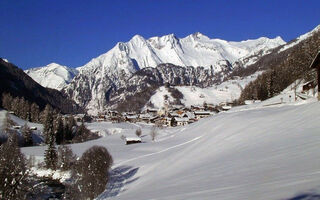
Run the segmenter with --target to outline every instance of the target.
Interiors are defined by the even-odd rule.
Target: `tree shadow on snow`
[[[134,168],[130,166],[119,166],[119,167],[112,169],[110,173],[109,182],[108,182],[106,190],[100,195],[96,198],[99,199],[105,199],[105,198],[117,196],[119,193],[125,191],[123,187],[128,184],[132,183],[137,180],[139,179],[139,177],[133,178],[136,173],[137,173],[139,168]]]
[[[297,195],[295,195],[295,196],[288,199],[286,200],[320,200],[320,192],[315,191],[311,191],[309,192],[301,193]]]

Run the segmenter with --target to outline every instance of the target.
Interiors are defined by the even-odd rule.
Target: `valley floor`
[[[195,199],[293,199],[301,195],[320,196],[320,103],[313,101],[305,104],[292,104],[281,106],[266,106],[238,109],[218,114],[187,126],[182,127],[159,129],[157,140],[152,142],[149,134],[152,127],[146,124],[114,124],[106,122],[87,124],[91,130],[99,130],[105,137],[84,143],[71,145],[74,152],[80,155],[88,148],[94,145],[101,145],[107,147],[114,159],[114,165],[111,171],[111,177],[106,190],[97,199]],[[139,126],[142,130],[142,144],[125,145],[120,135],[132,136]],[[42,156],[45,148],[40,146],[21,149],[27,155]]]

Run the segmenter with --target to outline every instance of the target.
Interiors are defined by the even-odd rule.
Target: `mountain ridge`
[[[161,37],[157,36],[146,39],[140,35],[135,35],[127,42],[118,42],[113,48],[97,57],[92,59],[83,66],[76,68],[78,72],[71,81],[69,80],[59,81],[65,86],[57,88],[63,91],[77,103],[95,113],[102,111],[106,108],[115,105],[109,101],[114,98],[118,99],[113,95],[120,94],[117,90],[126,91],[131,88],[131,77],[141,70],[151,73],[157,73],[155,77],[160,78],[165,76],[163,71],[149,69],[166,63],[176,68],[169,73],[180,74],[181,70],[186,72],[188,75],[183,77],[184,83],[196,83],[200,82],[204,85],[208,85],[221,80],[227,74],[235,68],[242,67],[255,62],[262,56],[269,53],[271,49],[286,44],[279,36],[273,39],[262,37],[255,40],[246,40],[238,42],[231,41],[227,41],[220,39],[211,39],[199,32],[189,35],[183,38],[178,38],[173,34],[169,34]],[[196,79],[201,76],[193,74],[196,73],[207,73],[206,75],[202,74],[202,77],[206,77],[207,83],[197,80],[187,80],[190,79]],[[169,76],[168,82],[173,83],[178,81],[169,78],[178,78],[174,76]],[[153,87],[157,87],[163,85],[163,81],[157,81]],[[46,76],[41,76],[45,79],[44,84],[49,80]],[[186,68],[186,71],[176,67],[177,66]],[[57,78],[52,78],[53,82],[58,82]],[[137,89],[142,87],[134,85]],[[189,71],[193,72],[187,73]]]

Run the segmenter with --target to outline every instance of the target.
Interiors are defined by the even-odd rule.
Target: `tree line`
[[[56,144],[72,143],[83,142],[89,140],[98,138],[98,135],[89,131],[83,123],[79,126],[77,124],[73,116],[73,115],[66,116],[62,116],[57,110],[48,105],[47,105],[42,112],[39,107],[36,103],[31,103],[22,97],[13,97],[7,93],[2,94],[2,107],[9,111],[14,113],[17,116],[27,121],[41,123],[44,125],[44,140],[46,144],[47,142],[48,136],[45,134],[48,133],[48,129],[51,129],[55,135],[55,140]],[[19,144],[21,146],[32,146],[30,139],[30,137],[32,141],[32,132],[27,124],[22,127],[21,132],[26,141],[21,143],[20,141]],[[3,132],[6,136],[10,132],[14,132],[11,127],[16,125],[10,118],[8,113],[5,118],[5,123]],[[3,136],[0,136],[0,142],[4,140]]]
[[[43,130],[44,142],[49,145],[50,141],[50,138],[54,138],[54,144],[59,144],[57,145],[63,144],[83,142],[90,140],[100,138],[97,134],[92,132],[88,129],[86,127],[83,120],[79,126],[72,115],[68,116],[63,116],[55,111],[50,105],[47,105],[43,112]]]
[[[8,93],[4,93],[2,96],[2,107],[7,110],[10,111],[14,112],[15,115],[25,120],[33,122],[40,122],[41,116],[42,115],[41,111],[39,107],[36,103],[31,103],[28,101],[23,97],[13,97]]]

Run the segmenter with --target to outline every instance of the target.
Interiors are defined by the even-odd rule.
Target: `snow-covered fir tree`
[[[18,138],[16,134],[12,134],[9,138],[7,142],[0,146],[0,199],[12,200],[19,199],[26,199],[26,194],[28,190],[27,176],[28,176],[26,165],[26,161],[24,155],[20,151],[18,144]]]
[[[46,151],[45,152],[45,157],[44,159],[46,168],[51,169],[56,169],[57,165],[58,157],[57,151],[55,145],[55,137],[54,132],[51,132],[48,136],[48,146]]]

